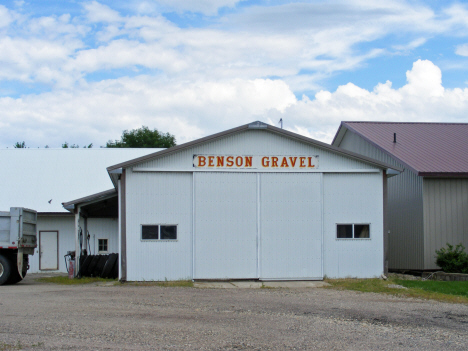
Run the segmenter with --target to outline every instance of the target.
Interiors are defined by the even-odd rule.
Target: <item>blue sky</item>
[[[331,140],[342,120],[358,120],[468,122],[468,4],[464,2],[416,1],[264,1],[206,0],[78,1],[50,0],[46,1],[3,1],[0,10],[0,147],[12,147],[16,141],[25,141],[29,147],[59,147],[65,141],[71,144],[100,146],[110,139],[119,139],[123,130],[147,126],[174,134],[180,143],[256,120],[274,124],[282,117],[286,129],[327,142]]]

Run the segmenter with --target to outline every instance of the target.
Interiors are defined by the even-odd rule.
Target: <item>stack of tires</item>
[[[23,255],[23,268],[22,275],[23,273],[23,278],[20,275],[17,269],[17,258],[16,254],[0,254],[0,285],[15,284],[21,281],[26,275],[28,266],[28,261],[29,255]]]
[[[106,255],[89,255],[83,258],[80,270],[78,276],[81,277],[97,277],[114,279],[118,279],[118,254],[116,253]]]

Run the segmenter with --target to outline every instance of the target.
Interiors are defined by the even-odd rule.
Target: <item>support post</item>
[[[75,260],[74,277],[77,277],[80,267],[79,263],[80,255],[79,228],[80,212],[80,208],[78,205],[75,209]]]

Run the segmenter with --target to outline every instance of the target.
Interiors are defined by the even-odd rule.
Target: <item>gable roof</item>
[[[459,176],[464,177],[468,176],[468,123],[433,123],[369,122],[342,122],[331,145],[339,146],[347,130],[357,134],[376,147],[389,155],[415,172],[418,176]],[[396,143],[394,143],[394,133],[396,133]]]
[[[286,130],[275,127],[259,121],[250,123],[221,132],[173,147],[121,163],[108,167],[107,169],[115,185],[117,177],[114,173],[118,173],[120,169],[127,168],[137,165],[143,162],[156,159],[173,154],[186,149],[223,138],[227,136],[249,130],[263,130],[281,135],[281,136],[296,140],[337,154],[364,162],[382,169],[391,169],[397,172],[403,171],[401,168],[349,151],[303,136]]]
[[[112,184],[105,171],[105,167],[122,161],[152,153],[156,149],[116,148],[79,148],[56,149],[49,148],[45,149],[0,149],[0,161],[3,166],[2,171],[2,178],[0,184],[0,210],[16,206],[30,208],[42,213],[47,212],[55,213],[59,212],[70,213],[62,207],[62,202],[79,198],[111,188]]]

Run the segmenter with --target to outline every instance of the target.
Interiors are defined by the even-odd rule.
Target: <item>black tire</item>
[[[116,261],[112,270],[111,274],[109,278],[116,279],[118,278],[119,274],[119,265],[118,254],[117,254]]]
[[[108,258],[108,255],[100,255],[99,258],[99,260],[94,270],[93,275],[95,277],[100,277],[102,273],[103,269]]]
[[[8,284],[7,283],[10,277],[12,270],[12,266],[11,261],[4,256],[0,254],[0,285]]]
[[[11,272],[10,276],[6,284],[13,285],[11,284],[15,284],[19,282],[23,279],[18,272],[16,268],[17,267],[14,267]]]
[[[92,260],[92,256],[90,255],[88,255],[83,262],[82,266],[80,267],[79,276],[79,277],[86,276],[87,276],[88,272],[88,269]]]
[[[87,272],[82,272],[85,274],[82,276],[91,277],[97,264],[99,260],[99,256],[97,255],[91,255],[92,258],[87,270]]]
[[[117,260],[117,254],[113,253],[115,254],[110,254],[109,257],[106,262],[102,271],[101,277],[104,278],[110,278],[111,276],[112,270]]]

